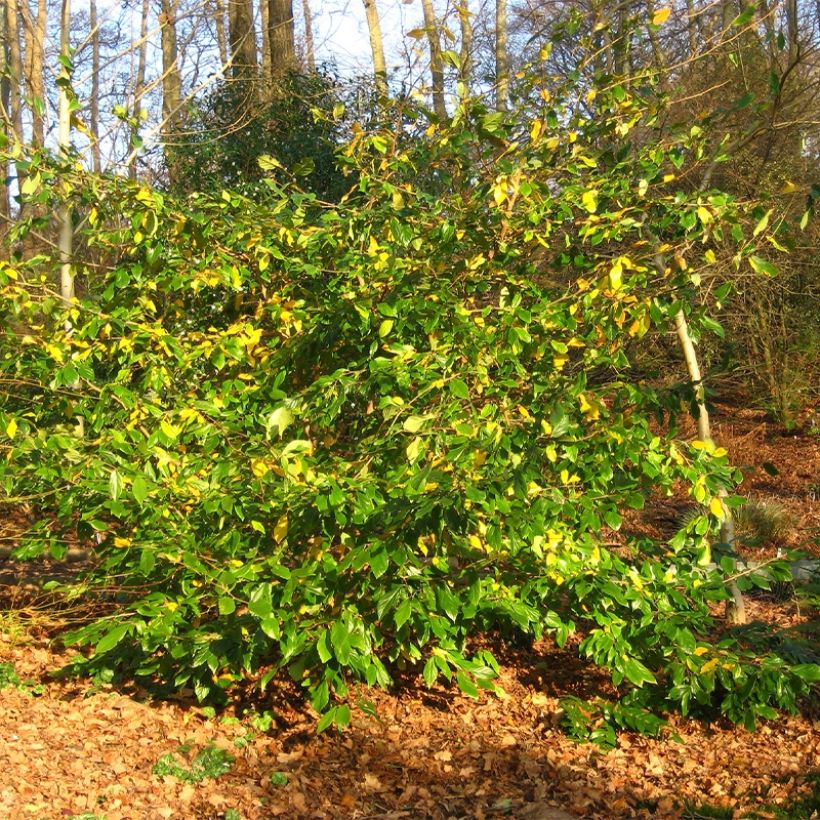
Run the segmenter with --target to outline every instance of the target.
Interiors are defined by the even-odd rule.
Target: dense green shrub
[[[100,536],[98,580],[127,594],[123,609],[74,633],[73,640],[95,646],[87,666],[112,666],[213,699],[246,677],[263,688],[284,667],[303,685],[325,726],[351,717],[344,698],[351,679],[387,686],[394,668],[418,664],[426,681],[453,680],[468,694],[494,686],[495,659],[487,652],[470,653],[469,637],[494,626],[564,642],[579,629],[582,653],[610,671],[634,714],[666,702],[686,710],[716,708],[745,723],[793,704],[820,670],[710,638],[716,626],[709,603],[727,598],[721,571],[710,569],[712,535],[726,509],[718,494],[736,479],[724,452],[707,443],[677,441],[676,415],[692,401],[691,385],[662,390],[628,379],[627,342],[667,333],[680,309],[703,334],[717,325],[698,298],[699,266],[708,265],[713,241],[734,241],[739,264],[748,264],[750,227],[732,198],[718,192],[683,195],[671,183],[700,150],[695,130],[651,143],[654,99],[644,90],[619,86],[587,97],[588,115],[573,104],[578,89],[544,88],[534,74],[528,108],[505,116],[471,105],[409,146],[392,130],[356,134],[342,155],[359,186],[336,207],[271,181],[265,205],[230,191],[180,200],[136,185],[42,162],[27,195],[47,201],[64,190],[84,216],[83,241],[97,253],[117,253],[111,268],[89,272],[89,292],[66,312],[36,277],[44,259],[0,268],[3,296],[0,419],[4,450],[0,478],[7,496],[36,498],[42,514],[18,554],[62,553],[67,535]],[[665,544],[624,534],[623,547],[611,547],[626,512],[679,484],[705,511]]]

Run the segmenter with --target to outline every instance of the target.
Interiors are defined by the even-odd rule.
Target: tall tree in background
[[[252,5],[251,0],[228,0],[229,20],[229,36],[231,75],[234,80],[245,81],[252,79],[255,74],[257,66],[257,47]]]
[[[178,60],[178,47],[176,21],[179,0],[161,0],[161,12],[159,21],[161,28],[162,74],[163,103],[162,108],[162,133],[166,148],[166,162],[170,182],[175,182],[175,163],[173,159],[173,148],[169,149],[178,138],[178,125],[181,114],[182,100],[182,88]]]
[[[369,35],[376,88],[380,97],[386,97],[388,92],[386,63],[380,18],[376,0],[364,0],[364,4]]]
[[[70,63],[71,55],[70,40],[71,6],[70,0],[62,0],[60,38],[60,55],[62,63],[60,73],[61,82],[58,89],[59,101],[59,120],[58,141],[60,153],[67,159],[71,148],[71,100],[70,95],[71,73],[67,67]],[[60,283],[61,297],[66,304],[70,304],[74,297],[74,278],[72,266],[73,244],[73,234],[72,215],[70,206],[67,202],[60,207],[59,218],[60,229],[59,236]],[[67,319],[66,330],[70,333],[71,327]]]
[[[130,142],[132,149],[138,145],[143,98],[146,91],[146,72],[148,37],[149,0],[143,0],[140,21],[140,34],[137,52],[137,64],[134,88],[134,98],[131,116],[131,137]],[[129,155],[128,172],[130,178],[136,179],[136,152],[132,151]]]
[[[315,72],[316,70],[315,46],[314,39],[312,15],[310,5],[310,0],[302,0],[302,6],[303,20],[305,35],[306,62],[308,71]]]
[[[20,43],[20,26],[16,0],[4,0],[6,42],[8,46],[8,67],[10,122],[10,129],[14,137],[21,145],[24,141],[23,120],[23,90],[22,86],[23,66],[22,50]]]
[[[448,116],[444,94],[444,71],[438,23],[433,5],[432,0],[422,0],[424,26],[428,42],[430,55],[430,70],[432,85],[433,108],[436,115],[442,121],[446,120]]]
[[[296,68],[295,36],[293,6],[292,0],[261,0],[268,4],[268,15],[271,81],[275,84],[282,75]]]
[[[21,7],[25,46],[25,83],[30,104],[32,125],[32,143],[36,148],[45,144],[45,107],[46,99],[44,79],[44,51],[46,39],[47,17],[46,0],[38,0],[36,19],[32,14],[29,2],[24,2]]]
[[[102,169],[102,161],[100,139],[100,118],[99,114],[100,94],[100,29],[98,17],[96,0],[89,0],[89,20],[92,54],[91,92],[89,102],[89,126],[91,134],[92,167],[95,172],[99,173]],[[145,41],[145,36],[141,35],[141,41]]]
[[[509,80],[508,27],[507,0],[496,0],[495,11],[495,64],[496,82],[495,86],[496,96],[496,108],[501,111],[507,110],[509,103]]]

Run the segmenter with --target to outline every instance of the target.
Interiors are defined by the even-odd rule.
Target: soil
[[[815,707],[762,725],[755,734],[725,722],[701,723],[672,716],[663,737],[653,739],[624,731],[614,751],[572,742],[560,729],[561,697],[607,695],[608,679],[572,652],[544,644],[517,649],[490,635],[486,639],[502,665],[503,699],[483,695],[476,701],[439,686],[429,690],[410,675],[392,694],[363,689],[356,695],[374,703],[377,718],[356,709],[349,731],[315,735],[315,718],[288,684],[277,686],[263,702],[238,704],[219,716],[199,707],[184,693],[177,700],[155,701],[140,690],[50,675],[71,658],[50,636],[54,614],[39,581],[71,570],[64,565],[37,565],[41,578],[31,577],[32,567],[0,558],[0,818],[106,818],[110,820],[154,820],[158,818],[529,818],[535,820],[582,818],[817,817],[820,810],[820,716]],[[716,417],[715,437],[747,475],[741,490],[749,497],[779,503],[788,513],[790,526],[773,542],[746,551],[761,559],[781,548],[800,548],[820,558],[820,438],[807,423],[800,435],[784,435],[759,412],[725,410]],[[153,771],[160,758],[171,753],[186,770],[197,753],[213,744],[234,758],[227,773],[197,782]],[[782,625],[804,623],[809,615],[790,597],[760,593],[748,599],[750,617]],[[679,498],[654,502],[630,524],[648,533],[667,534],[685,505]],[[0,543],[13,538],[21,523],[9,518]],[[2,679],[12,668],[19,680]]]

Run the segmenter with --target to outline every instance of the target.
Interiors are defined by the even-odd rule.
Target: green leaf
[[[286,406],[280,406],[270,414],[266,422],[266,427],[269,432],[273,432],[281,438],[286,429],[293,423],[294,417],[291,411]]]
[[[469,399],[470,394],[468,386],[463,380],[457,378],[450,381],[449,386],[450,392],[456,397],[462,399]]]
[[[757,256],[753,255],[749,257],[750,265],[755,272],[773,277],[778,275],[778,269],[774,264]]]
[[[231,596],[220,596],[218,600],[218,610],[220,615],[225,616],[233,614],[236,609],[236,602]]]
[[[132,493],[136,501],[141,504],[146,500],[148,493],[148,487],[145,478],[141,475],[137,475],[134,479],[132,486]]]
[[[479,693],[477,687],[471,678],[462,671],[460,669],[456,674],[456,681],[459,688],[464,694],[472,698],[477,698]]]
[[[123,487],[122,478],[116,469],[112,469],[109,475],[109,492],[112,499],[116,501],[121,495]]]
[[[94,655],[100,655],[106,653],[118,645],[125,636],[130,631],[131,625],[127,623],[117,625],[107,633],[103,637],[96,645],[94,649]]]
[[[647,667],[635,658],[629,658],[623,665],[623,671],[626,677],[630,682],[639,687],[646,683],[656,684],[657,682],[655,677]]]

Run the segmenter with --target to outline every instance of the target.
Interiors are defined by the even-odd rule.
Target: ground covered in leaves
[[[810,818],[820,813],[820,718],[815,711],[765,724],[754,734],[725,723],[704,724],[673,717],[663,737],[654,739],[623,732],[614,751],[573,743],[561,730],[561,697],[607,695],[607,680],[570,651],[544,645],[516,649],[489,635],[489,644],[500,660],[506,697],[473,700],[439,687],[429,690],[410,677],[391,694],[363,690],[357,694],[375,704],[377,717],[358,711],[348,732],[315,736],[315,717],[303,707],[296,691],[283,684],[264,701],[243,704],[217,715],[185,698],[157,703],[138,690],[117,688],[106,682],[56,679],[49,674],[71,657],[49,638],[51,626],[43,597],[22,566],[0,558],[0,818],[104,818],[114,820],[169,818],[469,818],[510,817],[546,820],[570,816],[581,818],[678,817]],[[820,437],[808,422],[800,435],[783,435],[760,415],[747,411],[718,423],[717,437],[747,474],[742,491],[754,499],[777,502],[789,515],[776,543],[758,544],[751,552],[763,559],[778,547],[799,547],[820,557]],[[761,593],[749,599],[749,616],[785,626],[802,622],[809,616],[794,598]],[[682,512],[681,500],[653,504],[630,525],[662,535]]]

